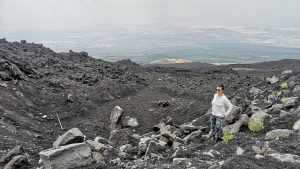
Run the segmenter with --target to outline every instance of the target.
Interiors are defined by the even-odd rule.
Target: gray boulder
[[[277,83],[279,81],[279,77],[278,79],[274,74],[269,80],[270,83],[273,84]]]
[[[93,150],[99,151],[105,149],[106,146],[103,144],[96,141],[91,140],[87,140],[86,142],[91,148]]]
[[[92,152],[88,144],[86,143],[75,143],[77,144],[73,144],[62,146],[58,148],[53,148],[45,150],[39,153],[41,159],[46,169],[66,169],[85,166],[91,164],[93,160],[92,156]]]
[[[247,125],[248,121],[249,121],[249,117],[245,114],[243,114],[238,121],[237,120],[234,124],[228,125],[224,127],[223,128],[223,132],[228,132],[234,134],[239,132],[241,126],[243,125]]]
[[[81,143],[85,141],[85,137],[82,133],[78,128],[73,128],[71,129],[62,135],[58,137],[58,139],[53,143],[53,147],[56,148],[60,147],[59,146],[71,144],[76,143]]]
[[[293,130],[300,130],[300,119],[296,121],[293,126]]]
[[[233,123],[236,118],[238,118],[240,110],[240,107],[235,106],[234,104],[233,107],[230,113],[225,117],[225,121],[230,122],[228,123]]]
[[[249,120],[249,123],[257,120],[264,122],[265,118],[269,117],[270,119],[272,116],[266,113],[266,110],[262,110],[259,108],[255,106],[251,106],[251,108],[253,112],[253,113]]]
[[[284,129],[276,129],[271,131],[270,131],[267,133],[266,134],[265,139],[274,139],[285,138],[289,137],[290,134],[294,132],[292,130]]]
[[[116,105],[110,115],[110,130],[112,131],[116,129],[120,129],[121,128],[121,124],[120,122],[121,116],[124,111],[121,107],[117,106]]]

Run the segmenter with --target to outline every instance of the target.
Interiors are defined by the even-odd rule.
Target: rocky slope
[[[128,60],[112,63],[90,57],[86,52],[79,52],[57,53],[39,44],[20,42],[10,42],[0,39],[0,119],[1,166],[18,164],[24,168],[43,167],[54,161],[58,162],[62,165],[73,159],[56,160],[62,157],[55,157],[47,163],[41,151],[54,147],[53,143],[58,144],[69,153],[74,147],[91,155],[86,158],[78,157],[86,160],[82,163],[77,159],[78,165],[86,165],[78,168],[300,168],[299,124],[295,122],[300,118],[299,96],[300,92],[300,60],[285,60],[245,65],[237,65],[215,66],[203,64],[167,67],[153,66],[141,66]],[[226,96],[237,106],[226,123],[224,130],[234,133],[234,138],[227,143],[221,141],[216,143],[204,137],[208,133],[210,103],[214,93],[215,85],[219,82],[224,83],[226,88]],[[257,118],[264,123],[264,128],[256,132],[250,130],[247,125]],[[57,137],[71,130],[74,136],[63,143],[57,143]],[[62,151],[56,146],[55,151]],[[41,156],[43,163],[38,162]],[[9,153],[14,148],[14,153]],[[9,161],[16,156],[15,160]]]

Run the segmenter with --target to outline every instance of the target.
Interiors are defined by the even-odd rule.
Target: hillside
[[[300,142],[299,126],[293,124],[300,118],[300,102],[299,98],[300,90],[300,60],[284,60],[243,65],[242,64],[232,65],[214,66],[200,63],[175,67],[156,65],[141,66],[129,60],[122,60],[114,63],[92,58],[85,52],[79,52],[57,53],[41,44],[28,43],[23,40],[19,42],[8,42],[4,39],[0,39],[0,109],[1,123],[0,138],[0,167],[6,165],[14,155],[25,154],[19,168],[31,168],[42,167],[44,163],[38,163],[40,158],[39,153],[52,147],[57,138],[73,128],[78,128],[85,136],[75,136],[84,140],[67,143],[71,145],[86,140],[93,140],[98,137],[96,145],[100,144],[98,149],[89,144],[94,154],[90,163],[81,168],[224,168],[300,168]],[[226,125],[241,123],[239,131],[234,134],[234,139],[226,143],[221,141],[216,143],[204,137],[209,132],[209,112],[216,84],[221,82],[225,85],[225,94],[237,108],[230,119],[228,119]],[[252,118],[255,113],[264,123],[264,128],[255,133],[247,127],[249,121],[243,122],[244,117]],[[111,132],[112,128],[111,113],[117,111],[116,106],[122,108],[122,114],[115,123],[115,132]],[[20,153],[14,154],[4,160],[9,151],[19,145],[23,147]],[[129,119],[136,119],[138,124],[133,125]],[[287,88],[281,88],[280,84],[287,82]],[[276,129],[287,129],[270,133]]]

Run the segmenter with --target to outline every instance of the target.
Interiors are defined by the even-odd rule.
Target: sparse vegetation
[[[283,104],[287,104],[289,100],[289,98],[285,97],[284,96],[281,100],[281,101]]]
[[[226,144],[235,137],[234,136],[231,132],[224,132],[223,135],[222,139],[224,143],[225,142]]]
[[[283,89],[288,89],[288,84],[285,82],[284,82],[280,84],[280,88]]]
[[[264,128],[264,126],[263,121],[256,119],[258,120],[253,120],[248,123],[248,126],[251,131],[256,132]]]

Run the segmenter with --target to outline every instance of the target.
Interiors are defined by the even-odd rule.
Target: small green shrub
[[[253,120],[248,123],[248,126],[251,131],[256,132],[264,128],[264,126],[263,121],[256,119],[257,120]]]
[[[288,89],[288,84],[285,82],[284,82],[280,84],[280,88],[283,89]]]
[[[226,144],[235,137],[234,136],[232,133],[228,132],[224,132],[223,135],[222,139],[224,143],[225,142]]]

